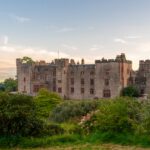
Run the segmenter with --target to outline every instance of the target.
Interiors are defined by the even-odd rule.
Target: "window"
[[[53,79],[53,83],[55,86],[56,82],[56,79],[54,77]]]
[[[106,75],[108,76],[110,73],[110,69],[106,69],[105,72]]]
[[[56,71],[53,71],[53,76],[56,76]]]
[[[71,93],[74,93],[74,88],[72,86],[71,91]]]
[[[109,79],[105,79],[105,86],[108,86],[109,84]]]
[[[91,70],[90,75],[94,75],[94,71],[92,71]]]
[[[70,81],[71,85],[74,85],[74,78],[71,78]]]
[[[84,85],[84,79],[82,77],[81,81],[81,85]]]
[[[70,75],[74,75],[74,72],[72,71],[71,70]]]
[[[26,78],[24,76],[24,82],[26,82]]]
[[[53,92],[56,92],[56,87],[54,85],[53,90]]]
[[[33,88],[33,92],[36,92],[34,93],[38,92],[40,87],[38,86],[40,85],[34,85]]]
[[[84,75],[84,71],[81,71],[81,75]]]
[[[58,89],[58,93],[62,93],[62,88],[60,86]]]
[[[63,81],[59,80],[58,79],[58,83],[61,83]]]
[[[140,93],[142,96],[145,92],[144,89],[141,89]]]
[[[128,76],[130,73],[130,69],[128,67],[127,72]]]
[[[94,85],[94,79],[90,79],[90,85]]]
[[[81,94],[84,94],[84,88],[81,88]]]
[[[90,90],[90,94],[92,94],[93,96],[94,92],[94,89],[91,88]]]
[[[108,98],[111,97],[111,93],[110,90],[104,90],[103,92],[103,96],[104,98]]]

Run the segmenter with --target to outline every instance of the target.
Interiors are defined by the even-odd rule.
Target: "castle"
[[[18,90],[21,93],[25,93],[29,95],[36,95],[40,88],[46,88],[50,91],[56,92],[60,94],[63,98],[68,99],[84,99],[107,98],[112,98],[120,95],[122,89],[130,85],[135,85],[140,91],[141,95],[148,94],[150,91],[150,60],[140,61],[139,70],[137,71],[133,71],[132,66],[132,61],[126,59],[125,54],[122,53],[121,55],[117,55],[115,59],[108,59],[95,60],[95,64],[85,64],[83,58],[80,64],[75,62],[73,59],[69,60],[70,59],[56,59],[50,63],[46,63],[45,61],[41,61],[32,63],[26,63],[22,62],[22,59],[17,59],[16,62],[17,68]]]

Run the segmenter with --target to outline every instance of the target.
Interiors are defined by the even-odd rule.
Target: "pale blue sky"
[[[77,61],[84,57],[87,63],[94,63],[94,59],[101,59],[102,57],[113,58],[118,54],[122,53],[126,53],[127,57],[128,58],[133,60],[133,66],[136,70],[138,67],[138,61],[141,59],[150,59],[150,0],[0,0],[0,76],[0,80],[10,76],[15,76],[15,59],[18,57],[29,56],[36,60],[44,59],[50,61],[56,57],[59,49],[60,53],[60,57],[66,57],[73,58]]]

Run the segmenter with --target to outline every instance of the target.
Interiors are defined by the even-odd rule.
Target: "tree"
[[[12,78],[8,78],[7,80],[6,78],[3,84],[6,92],[7,91],[9,92],[16,91],[17,91],[17,80],[16,80]]]
[[[129,86],[125,88],[122,90],[122,96],[135,97],[139,97],[140,95],[139,90],[134,86]]]
[[[0,91],[5,91],[5,88],[4,83],[0,83]]]
[[[49,117],[49,115],[50,111],[60,103],[61,103],[62,99],[57,93],[55,93],[51,92],[46,89],[42,88],[42,90],[41,88],[37,95],[34,99],[36,104],[37,110],[38,115],[42,117],[42,118]]]
[[[19,135],[23,136],[36,135],[40,133],[43,128],[43,122],[37,118],[37,117],[35,109],[35,104],[32,97],[25,95],[16,94],[12,94],[1,92],[0,95],[0,135]]]
[[[31,64],[35,62],[29,57],[25,56],[24,56],[22,59],[22,63],[28,63]]]

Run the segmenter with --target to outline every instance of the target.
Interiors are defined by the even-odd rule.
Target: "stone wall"
[[[108,97],[114,97],[119,95],[122,88],[127,86],[132,70],[132,62],[127,60],[126,59],[124,54],[116,56],[116,59],[111,59],[107,60],[107,59],[96,60],[94,64],[86,64],[82,58],[81,64],[77,63],[77,65],[73,59],[69,60],[70,59],[56,59],[50,63],[46,63],[42,61],[30,64],[26,63],[22,63],[21,59],[16,59],[17,67],[18,89],[20,93],[26,93],[32,95],[36,95],[40,88],[46,88],[50,91],[58,92],[63,98],[70,99],[90,99]]]

